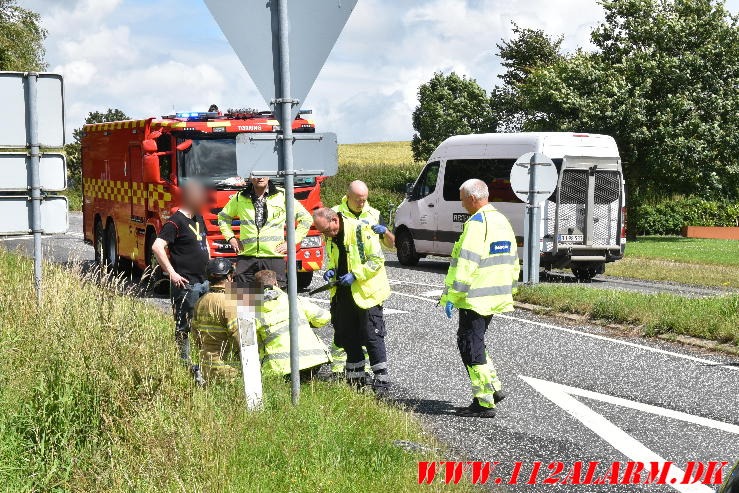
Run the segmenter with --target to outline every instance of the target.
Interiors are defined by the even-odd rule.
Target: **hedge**
[[[705,200],[698,198],[679,198],[675,199],[667,199],[656,203],[639,205],[632,208],[629,212],[628,229],[637,235],[679,235],[683,226],[739,226],[739,202]]]

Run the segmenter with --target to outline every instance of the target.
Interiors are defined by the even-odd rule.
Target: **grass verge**
[[[686,238],[671,236],[645,236],[627,244],[626,255],[631,257],[662,260],[676,262],[711,265],[732,266],[739,267],[739,241],[729,240]]]
[[[648,294],[624,291],[616,291],[584,288],[576,286],[539,285],[534,287],[521,286],[516,301],[549,307],[558,312],[582,314],[594,319],[615,323],[641,326],[644,334],[650,336],[665,334],[674,334],[685,335],[732,344],[739,347],[739,295],[734,295],[703,298],[691,298],[670,294]]]
[[[630,257],[628,256],[621,260],[607,265],[606,270],[607,275],[630,278],[658,281],[663,281],[714,287],[733,288],[739,288],[739,266],[728,265],[722,266],[678,262],[646,258]]]
[[[121,287],[114,282],[102,287],[90,277],[54,266],[45,266],[43,303],[37,308],[32,286],[32,265],[28,259],[0,251],[0,270],[4,275],[0,290],[0,420],[0,480],[5,491],[113,491],[239,491],[272,492],[354,491],[357,484],[370,491],[416,491],[416,460],[429,460],[403,451],[392,443],[398,439],[433,445],[412,416],[398,409],[382,405],[339,384],[316,383],[304,386],[299,409],[289,405],[289,386],[280,379],[265,381],[265,411],[257,413],[245,412],[241,385],[213,386],[205,390],[195,389],[186,373],[177,363],[173,349],[169,316],[134,297],[117,294]]]

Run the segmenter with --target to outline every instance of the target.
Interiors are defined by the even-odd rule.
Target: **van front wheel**
[[[397,232],[395,243],[399,262],[403,265],[408,266],[416,266],[421,258],[416,252],[413,239],[409,231],[404,229]]]
[[[571,270],[573,274],[579,281],[584,282],[590,282],[596,275],[604,273],[606,267],[602,264],[584,264],[580,265],[571,267]]]

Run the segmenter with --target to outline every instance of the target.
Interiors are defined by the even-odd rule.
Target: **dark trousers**
[[[464,309],[459,309],[459,326],[457,334],[457,343],[461,357],[465,366],[482,365],[487,363],[485,340],[485,333],[493,316],[482,316],[473,311]]]
[[[234,279],[238,284],[246,286],[254,286],[255,282],[254,275],[261,270],[270,270],[276,273],[278,285],[284,289],[287,284],[286,271],[286,263],[283,257],[272,258],[239,256],[236,265],[234,273]]]
[[[190,347],[188,335],[190,331],[195,305],[201,296],[208,292],[209,288],[209,281],[201,283],[192,283],[188,284],[183,288],[178,287],[173,284],[170,285],[170,296],[175,324],[175,338],[181,358],[186,362],[190,362]]]
[[[386,330],[383,315],[382,305],[378,305],[367,309],[363,309],[357,306],[353,298],[349,287],[339,287],[331,303],[331,309],[332,323],[334,327],[334,343],[345,350],[347,354],[347,379],[358,378],[359,374],[364,374],[365,355],[362,347],[366,347],[375,381],[374,385],[387,385],[387,358],[385,342]]]

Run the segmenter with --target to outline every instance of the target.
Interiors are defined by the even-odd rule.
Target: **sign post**
[[[286,229],[288,280],[291,381],[293,406],[298,404],[300,391],[298,329],[299,317],[297,302],[297,278],[294,191],[295,175],[314,176],[335,174],[337,167],[336,135],[330,134],[307,134],[293,135],[292,123],[354,7],[358,0],[270,0],[205,0],[206,4],[267,103],[273,106],[281,126],[281,133],[274,135],[257,134],[241,135],[237,138],[237,168],[240,175],[280,177],[284,179],[286,202]],[[292,146],[300,150],[295,152],[303,157],[302,168],[296,170]],[[325,158],[325,162],[311,162],[309,156]]]
[[[514,192],[526,204],[526,211],[524,229],[524,265],[523,279],[526,284],[539,284],[540,257],[541,251],[541,203],[549,197],[554,192],[557,182],[557,172],[554,163],[544,154],[531,152],[520,157],[512,167],[510,178],[511,186]]]
[[[38,300],[41,300],[42,266],[42,234],[64,233],[68,229],[67,204],[65,197],[45,194],[49,191],[60,191],[66,189],[66,168],[64,155],[54,154],[52,159],[42,159],[41,146],[60,148],[64,145],[63,87],[62,76],[55,74],[0,72],[0,104],[7,109],[7,117],[0,121],[0,147],[14,149],[27,148],[26,156],[17,152],[0,153],[0,189],[9,193],[0,197],[0,235],[24,235],[30,232],[33,238],[34,282]],[[28,205],[30,199],[30,211]]]

